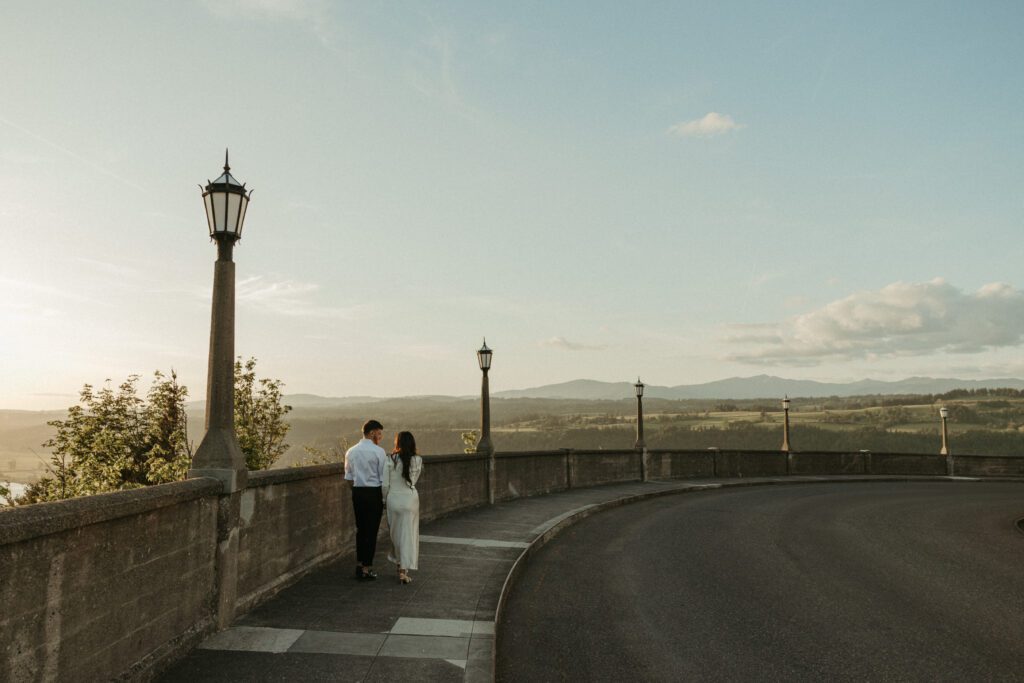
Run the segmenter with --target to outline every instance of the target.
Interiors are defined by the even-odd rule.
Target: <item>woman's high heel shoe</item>
[[[398,570],[398,576],[400,583],[404,584],[408,584],[412,582],[412,578],[408,574],[406,570]]]

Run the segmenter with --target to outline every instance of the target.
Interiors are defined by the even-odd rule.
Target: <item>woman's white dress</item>
[[[398,456],[388,458],[382,490],[386,503],[387,517],[393,549],[388,555],[389,560],[404,569],[418,569],[419,534],[419,497],[415,486],[422,471],[422,457],[413,455],[410,465],[411,487],[402,474],[402,462]]]

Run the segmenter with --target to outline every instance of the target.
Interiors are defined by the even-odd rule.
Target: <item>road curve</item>
[[[513,589],[501,618],[497,655],[498,681],[607,680],[1024,680],[1024,536],[1014,523],[1024,515],[1024,483],[889,483],[749,487],[671,496],[599,513],[568,529],[533,556]]]

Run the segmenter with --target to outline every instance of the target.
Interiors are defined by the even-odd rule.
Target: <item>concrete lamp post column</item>
[[[214,269],[206,412],[205,421],[206,432],[194,457],[188,476],[213,478],[221,481],[223,490],[218,502],[218,527],[216,565],[216,624],[219,629],[227,628],[233,620],[237,601],[240,500],[247,483],[246,463],[234,430],[234,357],[235,265],[232,258],[234,244],[240,239],[245,216],[251,193],[231,175],[226,152],[223,174],[204,188],[203,193],[210,238],[217,243],[217,258]]]
[[[496,493],[496,472],[494,450],[490,433],[490,414],[488,373],[491,366],[493,351],[486,344],[485,338],[482,346],[477,352],[478,363],[482,373],[481,398],[481,435],[475,451],[479,454],[486,454],[488,458],[488,499],[491,504],[495,503]]]
[[[946,468],[948,477],[953,475],[953,468],[952,455],[949,450],[948,443],[948,431],[947,427],[948,413],[948,409],[943,405],[939,410],[941,421],[941,434],[942,444],[940,454],[946,457]]]
[[[790,429],[789,418],[790,400],[787,395],[782,402],[784,414],[784,422],[783,441],[781,451],[789,453],[791,449],[790,442]]]
[[[218,245],[214,271],[205,427],[206,432],[193,460],[190,477],[210,477],[222,480],[226,494],[245,488],[247,481],[245,461],[234,432],[234,327],[235,305],[235,265],[232,259],[234,244],[240,239],[247,207],[251,193],[231,175],[226,153],[223,175],[208,184],[203,192],[210,237]]]
[[[645,386],[638,377],[637,383],[634,386],[637,403],[637,419],[635,448],[639,450],[645,448],[643,418],[643,412],[642,399]]]
[[[643,410],[642,399],[645,387],[639,377],[634,387],[637,403],[637,419],[635,449],[641,452],[641,481],[648,481],[649,477],[649,469],[648,456],[644,437]]]

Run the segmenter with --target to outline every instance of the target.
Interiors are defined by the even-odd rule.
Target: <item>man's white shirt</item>
[[[344,475],[345,479],[352,481],[355,487],[378,487],[382,485],[387,459],[387,455],[383,448],[375,444],[369,439],[363,438],[346,452],[345,456]]]

